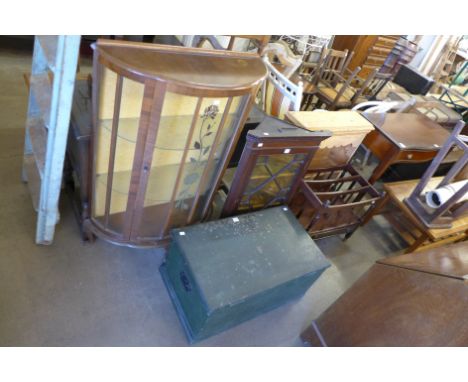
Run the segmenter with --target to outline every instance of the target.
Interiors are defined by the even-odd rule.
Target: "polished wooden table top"
[[[302,333],[301,337],[306,343],[315,346],[468,346],[468,326],[466,320],[468,313],[468,285],[463,281],[450,277],[445,277],[429,273],[414,271],[382,264],[374,264],[361,278]],[[313,325],[318,328],[319,336]]]
[[[398,267],[450,277],[461,279],[468,279],[468,242],[462,242],[457,244],[430,249],[423,252],[407,254],[386,258],[378,261],[379,264],[392,265]]]
[[[352,133],[367,133],[374,130],[372,123],[368,122],[359,112],[353,111],[324,111],[317,110],[313,111],[289,111],[286,115],[287,119],[296,125],[311,131],[327,130],[332,131],[334,135],[344,135]]]
[[[463,280],[463,273],[467,271],[468,262],[466,257],[468,243],[462,242],[448,246],[381,260],[370,268],[365,274],[302,333],[301,337],[306,343],[315,346],[468,346],[468,282]]]
[[[401,149],[422,150],[433,150],[438,151],[449,137],[449,132],[438,124],[427,117],[423,115],[415,113],[363,113],[362,115],[381,133]]]

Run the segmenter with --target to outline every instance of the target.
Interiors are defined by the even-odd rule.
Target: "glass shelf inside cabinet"
[[[157,142],[153,148],[164,150],[177,150],[184,151],[184,139],[187,135],[187,126],[189,126],[194,116],[190,115],[184,116],[173,116],[161,117],[159,128],[159,133]],[[135,144],[137,140],[138,129],[140,118],[121,118],[119,122],[117,138]],[[102,120],[100,125],[110,136],[112,129],[112,120]],[[192,151],[196,151],[196,148],[188,148]]]
[[[178,164],[173,164],[157,166],[157,171],[152,171],[149,176],[148,189],[147,187],[145,203],[147,205],[163,203],[170,201],[172,190],[170,187],[164,187],[164,184],[174,184],[180,168],[180,163]],[[184,164],[184,172],[189,175],[182,179],[182,183],[187,189],[187,193],[191,194],[195,192],[197,186],[196,182],[191,182],[192,179],[201,177],[206,161],[200,162],[189,162]],[[113,173],[112,190],[127,197],[129,191],[129,187],[132,170],[126,171],[118,171]],[[108,172],[100,174],[96,174],[96,180],[105,187],[107,183]]]

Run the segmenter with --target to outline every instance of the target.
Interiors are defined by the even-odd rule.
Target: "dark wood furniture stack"
[[[448,131],[435,122],[423,115],[414,113],[363,113],[363,115],[368,121],[372,123],[375,129],[366,136],[363,143],[380,161],[379,165],[375,168],[368,181],[372,184],[376,182],[393,163],[416,163],[426,162],[432,160],[443,145],[450,135]]]
[[[468,327],[467,323],[468,311],[468,243],[465,242],[417,253],[391,257],[380,260],[304,331],[301,336],[305,344],[313,346],[468,346]]]
[[[267,116],[257,128],[248,132],[246,143],[238,167],[227,169],[223,177],[223,185],[228,193],[223,210],[222,215],[226,216],[289,203],[306,171],[312,158],[323,140],[329,138],[331,134],[325,131],[313,132],[302,129],[273,117]]]
[[[290,207],[300,222],[313,238],[319,238],[344,233],[348,239],[371,211],[382,196],[348,163],[346,166],[309,170],[305,179],[301,180],[298,191],[291,202]]]
[[[343,50],[347,49],[355,52],[354,56],[349,65],[349,69],[353,70],[358,66],[362,68],[361,75],[363,78],[367,78],[370,73],[376,69],[380,69],[391,52],[400,36],[390,35],[336,35],[333,41],[333,49]]]
[[[258,89],[267,72],[259,56],[255,54],[100,40],[96,45],[94,58],[92,106],[92,131],[89,154],[82,157],[83,166],[75,166],[75,170],[88,173],[87,182],[82,182],[81,186],[88,197],[83,202],[83,228],[89,236],[96,235],[114,243],[132,246],[154,246],[167,244],[169,229],[200,221],[206,215]],[[80,133],[72,134],[78,144]]]
[[[394,46],[382,65],[379,71],[381,73],[389,73],[394,76],[400,70],[401,66],[410,63],[416,54],[418,48],[417,44],[402,37],[400,37],[396,42]]]

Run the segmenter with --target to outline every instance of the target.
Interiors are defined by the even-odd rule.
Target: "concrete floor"
[[[0,346],[187,346],[187,341],[158,271],[164,256],[163,250],[137,250],[115,246],[98,239],[93,245],[82,242],[68,199],[63,196],[60,204],[61,220],[57,227],[53,246],[38,246],[34,244],[36,214],[33,209],[27,187],[20,179],[25,115],[27,106],[27,92],[21,75],[30,70],[31,58],[30,44],[26,43],[11,44],[0,37],[0,233]],[[318,244],[333,265],[324,273],[303,298],[199,343],[200,346],[300,346],[299,333],[342,294],[378,259],[399,252],[402,248],[402,243],[385,223],[377,219],[360,229],[346,243],[335,237],[319,240]]]

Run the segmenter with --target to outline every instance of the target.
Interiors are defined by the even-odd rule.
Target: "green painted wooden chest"
[[[197,341],[218,333],[303,295],[313,283],[330,264],[319,249],[287,207],[283,206],[173,230],[171,234],[173,239],[166,258],[160,269],[164,281],[190,342]]]

